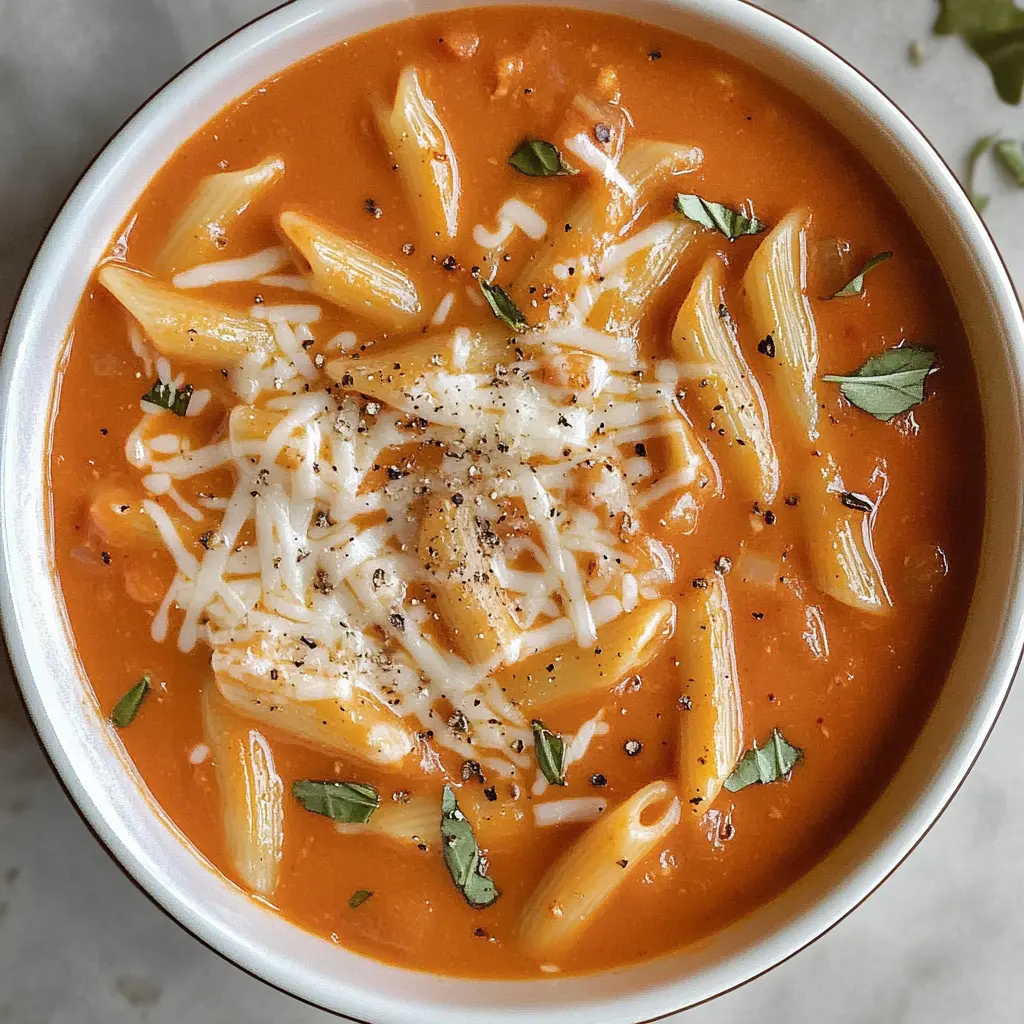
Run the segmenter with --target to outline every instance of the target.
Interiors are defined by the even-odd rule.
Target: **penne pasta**
[[[382,103],[377,103],[376,118],[383,139],[399,170],[409,202],[427,239],[432,242],[437,238],[455,239],[458,229],[461,188],[459,169],[454,149],[434,104],[423,90],[419,72],[415,67],[405,67],[400,74],[394,104],[390,110]]]
[[[827,453],[812,459],[802,477],[799,510],[806,528],[816,584],[823,591],[847,606],[878,615],[888,615],[892,609],[892,603],[873,546],[872,533],[875,511],[869,513],[846,507],[841,500],[846,489],[835,463]]]
[[[696,170],[703,160],[702,152],[694,147],[656,141],[640,140],[627,145],[617,165],[617,184],[592,188],[577,201],[564,218],[569,229],[552,233],[551,239],[526,266],[515,283],[519,295],[529,295],[529,287],[552,298],[555,305],[574,297],[581,286],[598,277],[601,262],[614,242],[625,235],[646,207],[652,193],[674,176]]]
[[[711,423],[727,432],[723,443],[717,446],[718,456],[747,497],[770,505],[779,489],[779,461],[769,426],[767,409],[759,385],[740,349],[731,317],[724,315],[723,263],[717,255],[707,261],[695,280],[674,324],[672,335],[672,347],[675,358],[684,363],[708,363],[714,368],[707,379],[687,389],[686,403],[699,423]]]
[[[679,781],[681,798],[696,817],[702,816],[715,801],[725,780],[735,767],[743,750],[742,702],[736,660],[732,615],[724,579],[716,573],[706,580],[706,589],[696,589],[686,609],[680,614],[679,659],[685,683],[683,687],[679,755]]]
[[[261,442],[265,442],[275,428],[285,418],[285,413],[276,410],[246,405],[235,405],[229,414],[228,427],[229,439],[236,452],[249,452],[259,455],[262,450]],[[304,459],[301,453],[295,446],[285,445],[277,454],[275,462],[285,468],[295,470]]]
[[[208,176],[201,181],[189,204],[176,223],[154,265],[156,272],[165,277],[217,258],[228,244],[228,232],[232,226],[261,194],[282,177],[285,171],[285,161],[277,156],[267,158],[255,166],[237,171],[216,173]]]
[[[511,615],[505,593],[498,583],[469,505],[454,505],[446,494],[429,501],[421,517],[418,539],[418,554],[432,580],[439,611],[457,649],[472,663],[488,663],[514,644],[520,629]]]
[[[376,255],[362,246],[309,217],[293,211],[285,211],[278,217],[281,231],[294,250],[296,262],[309,281],[312,291],[338,306],[389,328],[408,328],[422,321],[422,309],[415,285],[397,265]]]
[[[414,748],[414,736],[408,726],[377,697],[357,688],[346,698],[297,699],[283,683],[272,690],[247,675],[246,661],[239,667],[237,658],[229,652],[218,650],[213,654],[212,663],[217,676],[217,685],[224,699],[240,713],[267,726],[277,728],[315,747],[343,756],[350,757],[381,769],[399,772],[406,770],[406,760]],[[256,660],[251,670],[258,671],[260,663]],[[283,676],[287,669],[283,666],[279,670]]]
[[[554,958],[565,952],[591,923],[611,897],[636,871],[644,859],[679,823],[681,812],[680,802],[671,783],[657,780],[644,787],[618,807],[603,814],[547,872],[525,906],[520,920],[519,939],[524,950],[539,961]],[[659,804],[665,807],[651,822],[647,820]]]
[[[118,550],[159,550],[162,546],[161,535],[153,520],[143,509],[143,496],[125,485],[108,480],[99,482],[93,489],[88,508],[89,523],[106,546]]]
[[[248,355],[272,353],[277,345],[271,325],[237,311],[199,299],[118,264],[107,264],[98,272],[99,281],[139,323],[156,350],[167,358],[219,368],[232,368]]]
[[[697,227],[690,222],[679,220],[660,221],[607,251],[599,267],[600,276],[604,278],[601,289],[587,320],[589,326],[611,334],[634,334],[656,293],[670,278],[682,255],[698,233]]]
[[[499,671],[497,677],[509,699],[518,706],[531,711],[545,711],[555,706],[580,700],[600,698],[629,676],[643,668],[658,652],[673,633],[675,626],[675,607],[671,601],[662,600],[647,603],[601,627],[596,643],[591,647],[581,648],[574,639],[557,647],[529,656]]]
[[[269,898],[277,888],[284,843],[284,785],[276,769],[272,749],[262,733],[225,706],[212,682],[203,687],[203,717],[205,741],[211,750],[219,792],[225,847],[234,870],[241,882],[253,893]]]
[[[817,329],[807,294],[807,234],[808,213],[797,209],[783,219],[759,246],[745,272],[743,281],[756,332],[761,339],[772,338],[775,355],[770,375],[773,379],[775,396],[795,426],[811,441],[818,435],[818,404],[815,383],[819,354]]]

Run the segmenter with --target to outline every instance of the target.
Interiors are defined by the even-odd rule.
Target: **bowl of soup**
[[[298,0],[241,30],[183,72],[132,119],[90,168],[53,226],[26,283],[3,353],[2,515],[5,629],[28,709],[57,771],[99,839],[158,903],[210,946],[260,977],[322,1007],[369,1022],[638,1021],[692,1005],[765,971],[831,927],[882,881],[929,828],[976,758],[1008,689],[1021,652],[1021,315],[1004,267],[955,178],[901,113],[846,63],[788,25],[744,3],[648,0],[623,17],[601,0],[556,7]]]

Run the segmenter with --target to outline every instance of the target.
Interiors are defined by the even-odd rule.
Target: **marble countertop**
[[[982,758],[951,807],[908,862],[865,905],[818,943],[760,980],[684,1016],[686,1024],[732,1024],[755,1019],[792,1024],[951,1024],[976,1018],[994,1024],[1024,1021],[1024,857],[1024,801],[1019,800],[1019,737],[1024,729],[1024,688],[1017,687]],[[0,668],[0,1024],[221,1024],[325,1024],[334,1018],[273,991],[210,953],[156,909],[122,874],[88,833],[56,783],[28,727],[6,667]],[[55,210],[87,161],[132,110],[183,64],[229,31],[274,5],[274,0],[0,0],[0,324],[5,320],[34,249]],[[958,40],[930,38],[935,0],[768,0],[762,4],[821,38],[867,74],[905,109],[955,168],[976,137],[991,131],[1024,138],[1024,110],[999,103],[985,69]],[[985,216],[1020,288],[1024,286],[1024,199],[987,167],[978,181],[994,197]],[[922,42],[926,61],[916,68],[906,58],[912,40]]]

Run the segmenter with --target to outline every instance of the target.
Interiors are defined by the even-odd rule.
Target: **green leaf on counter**
[[[500,894],[493,882],[486,874],[485,865],[471,825],[459,808],[454,789],[447,783],[443,790],[440,828],[444,860],[454,883],[469,904],[478,910],[494,903]]]
[[[358,824],[367,823],[380,803],[379,794],[373,786],[364,783],[308,780],[299,780],[292,783],[292,794],[299,800],[307,811],[323,815],[339,822]]]
[[[748,217],[720,203],[708,201],[699,196],[691,194],[677,194],[673,204],[676,212],[708,229],[717,231],[726,236],[730,242],[744,235],[758,234],[765,230],[765,225],[754,216]]]
[[[1001,140],[994,145],[995,155],[1005,170],[1010,176],[1018,188],[1024,188],[1024,143],[1016,140]]]
[[[766,744],[759,748],[756,744],[742,756],[736,768],[725,780],[724,785],[729,792],[737,792],[753,784],[770,784],[786,778],[803,755],[803,751],[789,743],[776,727],[772,732]]]
[[[540,720],[533,720],[532,725],[538,767],[550,785],[566,786],[567,748],[561,736],[548,730]]]
[[[823,380],[840,384],[841,393],[852,404],[884,422],[924,401],[924,381],[935,366],[935,354],[930,350],[907,346],[894,348],[871,358],[852,375],[824,375]]]
[[[111,713],[111,720],[116,727],[120,729],[126,728],[133,722],[139,711],[141,705],[151,686],[151,677],[147,672],[139,681],[120,698]]]
[[[528,330],[530,325],[526,317],[518,308],[505,290],[498,285],[486,282],[482,278],[478,280],[482,293],[495,316],[504,322],[516,332],[522,332]]]
[[[509,157],[508,162],[514,169],[527,176],[536,177],[575,175],[579,173],[577,169],[569,165],[564,161],[558,148],[551,143],[540,139],[526,139],[520,143]]]
[[[975,187],[975,178],[978,161],[992,146],[997,136],[989,134],[980,138],[974,143],[967,156],[965,167],[965,187],[971,201],[978,213],[983,213],[990,200],[989,196],[978,193]]]
[[[858,273],[846,285],[831,296],[832,299],[856,296],[863,293],[865,275],[880,264],[891,259],[894,254],[890,251],[885,251],[877,254],[869,259]]]
[[[934,27],[935,34],[959,34],[974,51],[988,66],[998,93],[1005,102],[1019,105],[1024,91],[1024,11],[1012,0],[940,0],[941,10]]]

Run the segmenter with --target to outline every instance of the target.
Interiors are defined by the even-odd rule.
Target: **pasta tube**
[[[353,758],[382,769],[399,772],[405,770],[407,757],[414,749],[414,736],[404,722],[380,699],[359,687],[350,686],[348,696],[299,699],[298,688],[290,676],[290,663],[283,661],[266,661],[265,651],[218,648],[214,651],[212,662],[221,695],[241,714],[286,733],[298,740],[339,755]],[[276,680],[257,673],[271,671],[268,665],[275,665]]]
[[[272,750],[266,738],[255,728],[240,719],[222,702],[213,683],[205,686],[203,692],[203,719],[206,742],[212,753],[220,797],[221,815],[227,853],[236,875],[249,890],[264,897],[272,896],[277,886],[284,841],[284,786],[275,766]]]
[[[646,855],[675,828],[681,817],[680,802],[671,783],[657,780],[643,788],[614,810],[606,811],[549,870],[525,906],[520,922],[519,936],[522,947],[533,957],[542,960],[558,956],[573,944],[619,887],[638,869]],[[648,812],[660,804],[665,808],[651,823],[645,823]]]
[[[189,204],[174,226],[162,251],[155,261],[155,270],[163,277],[216,258],[225,246],[229,229],[259,196],[284,174],[285,164],[280,157],[270,157],[252,167],[237,171],[212,174],[202,180]]]
[[[660,221],[607,251],[598,269],[604,280],[600,293],[588,318],[588,325],[610,334],[633,334],[655,295],[673,273],[682,255],[698,233],[697,226],[688,221]]]
[[[772,371],[776,395],[792,421],[809,440],[816,439],[818,432],[818,405],[815,384],[819,355],[817,329],[807,295],[807,233],[808,213],[797,209],[783,219],[759,246],[744,275],[744,286],[759,338],[772,337],[775,355]]]
[[[652,192],[676,175],[695,170],[702,164],[703,154],[695,147],[656,141],[640,140],[627,145],[617,166],[614,181],[607,187],[595,187],[583,195],[564,218],[569,229],[552,233],[551,240],[525,268],[516,283],[517,292],[528,297],[530,287],[564,300],[572,298],[579,287],[599,276],[599,266],[612,243],[626,233],[645,208]],[[574,275],[568,275],[568,267],[574,268]]]
[[[229,438],[236,453],[249,452],[258,455],[262,452],[261,442],[265,441],[284,417],[284,412],[241,404],[233,407],[229,415]],[[287,445],[278,452],[276,463],[288,469],[296,469],[304,458],[297,448]]]
[[[704,264],[677,316],[672,334],[672,346],[675,357],[683,363],[709,363],[713,369],[706,382],[687,390],[687,401],[699,423],[714,422],[715,426],[726,431],[725,443],[719,449],[719,459],[729,468],[745,496],[770,505],[779,489],[779,461],[770,430],[766,406],[760,388],[743,355],[730,317],[724,316],[723,265],[719,257],[713,256]]]
[[[407,328],[420,322],[421,306],[415,285],[393,262],[387,261],[309,217],[291,210],[280,214],[279,223],[282,232],[295,251],[296,261],[307,277],[314,292],[337,306],[391,328]]]
[[[116,550],[160,550],[163,546],[161,534],[153,519],[143,511],[143,496],[122,484],[106,480],[97,483],[92,492],[88,510],[89,522],[105,545]]]
[[[454,239],[457,235],[461,189],[459,170],[454,149],[433,103],[423,91],[418,70],[407,66],[400,74],[394,104],[390,110],[378,102],[376,116],[384,141],[398,166],[410,205],[419,219],[422,231],[428,239],[443,238]]]
[[[179,291],[142,274],[116,264],[107,264],[99,272],[99,281],[138,322],[157,351],[168,358],[219,368],[232,368],[250,354],[264,354],[274,351],[276,343],[271,324]]]
[[[581,648],[574,640],[555,648],[533,654],[499,672],[498,678],[508,698],[522,708],[547,711],[551,707],[575,700],[602,696],[629,676],[643,668],[658,652],[673,632],[675,625],[675,606],[668,599],[645,604],[601,627],[596,643],[591,647]]]
[[[816,583],[821,590],[842,603],[857,609],[879,615],[887,615],[892,609],[892,605],[873,546],[872,533],[876,510],[869,513],[846,507],[841,500],[846,489],[835,463],[828,454],[813,459],[803,475],[799,509],[805,522]]]
[[[695,816],[701,816],[713,804],[725,780],[735,767],[743,750],[742,703],[737,668],[732,617],[724,580],[716,574],[707,580],[707,589],[697,589],[681,620],[680,639],[680,662],[684,679],[679,756],[680,795]]]
[[[512,644],[520,631],[510,612],[504,592],[496,580],[469,506],[457,506],[444,496],[433,499],[424,511],[420,523],[418,542],[418,555],[432,577],[440,613],[459,651],[472,663],[487,663]]]

